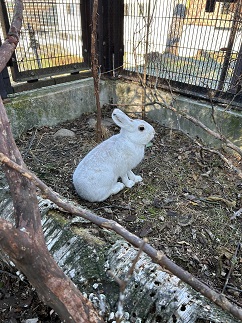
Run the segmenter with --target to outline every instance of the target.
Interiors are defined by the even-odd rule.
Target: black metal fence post
[[[230,34],[227,47],[226,50],[224,61],[220,76],[219,82],[218,85],[217,90],[220,91],[223,89],[224,83],[228,70],[229,65],[231,58],[232,50],[234,43],[236,35],[237,30],[239,25],[241,8],[241,3],[239,0],[236,5]]]
[[[241,43],[240,49],[238,54],[238,58],[237,58],[235,66],[231,83],[229,91],[230,92],[234,94],[241,92],[242,86],[242,45]]]
[[[110,76],[115,77],[118,73],[121,68],[122,70],[124,49],[123,42],[123,24],[124,2],[123,0],[118,0],[114,1],[110,0],[100,0],[99,7],[100,12],[98,26],[98,40],[99,62],[102,72],[107,72]]]
[[[13,89],[11,85],[10,80],[8,73],[7,68],[3,68],[5,69],[0,73],[0,94],[2,98],[3,99],[7,98],[7,95],[13,93]]]
[[[83,48],[82,46],[84,60],[89,67],[91,65],[90,58],[91,39],[90,34],[91,36],[91,24],[92,4],[92,0],[83,0],[85,1],[80,1],[81,25],[82,23],[82,34]]]

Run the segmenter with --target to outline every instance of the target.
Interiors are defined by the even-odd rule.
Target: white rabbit
[[[114,135],[97,146],[86,155],[80,162],[73,174],[73,183],[76,190],[80,197],[91,202],[98,202],[107,199],[111,194],[115,194],[122,190],[125,186],[130,188],[137,182],[142,181],[142,177],[135,175],[132,171],[141,161],[144,156],[145,145],[153,139],[155,132],[153,127],[148,123],[142,120],[136,119],[130,119],[125,113],[118,109],[114,109],[112,115],[112,119],[121,129],[119,134]],[[121,181],[117,180],[121,177]]]

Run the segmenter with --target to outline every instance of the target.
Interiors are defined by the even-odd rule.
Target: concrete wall
[[[33,127],[52,126],[62,122],[80,117],[82,113],[95,111],[96,108],[92,78],[56,85],[31,91],[15,94],[9,98],[5,104],[15,137]],[[215,131],[221,131],[221,133],[240,147],[242,147],[242,116],[241,112],[227,110],[216,106],[214,115],[216,120],[216,126],[211,117],[212,111],[211,106],[205,102],[189,99],[177,94],[175,97],[174,106],[179,110],[185,111],[193,116]],[[142,97],[142,88],[136,84],[119,80],[109,80],[105,81],[101,81],[101,89],[100,96],[101,104],[112,102],[120,104],[129,104],[126,110],[131,112],[136,111],[141,111],[141,106],[137,107],[132,105],[140,105]],[[196,136],[200,137],[209,144],[217,144],[218,142],[206,132],[189,121],[169,110],[158,105],[151,105],[146,108],[149,117],[170,128],[179,129],[192,136]],[[157,91],[157,96],[160,101],[165,100],[169,103],[172,99],[169,93],[162,91]],[[152,93],[147,91],[147,102],[153,102]]]
[[[5,105],[11,124],[14,135],[16,137],[27,130],[33,127],[49,126],[53,126],[59,123],[78,118],[83,113],[90,112],[95,110],[95,100],[93,88],[93,79],[87,79],[66,83],[56,85],[21,93],[15,94],[10,97]],[[101,92],[102,101],[106,101],[105,95]]]
[[[242,148],[242,114],[240,111],[236,111],[217,106],[214,107],[214,123],[212,116],[213,113],[211,105],[205,101],[186,98],[181,95],[174,95],[173,105],[177,110],[186,112],[203,123],[211,129],[222,134],[241,148]],[[157,121],[167,127],[180,130],[188,134],[193,137],[200,137],[208,144],[216,146],[220,145],[222,143],[190,121],[161,106],[156,104],[156,105],[147,106],[146,109],[149,118]],[[111,84],[111,89],[116,100],[120,104],[130,104],[130,105],[127,109],[130,111],[134,111],[141,110],[142,107],[132,106],[132,104],[140,104],[142,101],[142,91],[141,87],[135,84],[126,82],[116,81]],[[162,91],[156,91],[156,98],[161,102],[164,100],[169,103],[173,99],[169,93]],[[147,91],[147,102],[154,102],[154,97],[151,92]]]

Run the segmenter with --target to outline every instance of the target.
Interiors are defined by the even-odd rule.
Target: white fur
[[[137,182],[142,181],[142,177],[136,175],[131,171],[143,160],[145,146],[149,141],[153,139],[155,132],[153,127],[148,123],[142,120],[136,119],[130,119],[125,113],[118,109],[114,109],[112,116],[115,123],[121,128],[120,133],[109,138],[97,146],[86,155],[80,162],[73,175],[73,183],[78,194],[82,198],[91,202],[95,202],[102,201],[108,198],[111,194],[115,194],[122,190],[125,186],[130,188]],[[121,177],[121,181],[117,180]]]

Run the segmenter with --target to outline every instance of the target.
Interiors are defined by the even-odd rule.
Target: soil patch
[[[67,198],[74,200],[99,215],[116,221],[140,237],[147,237],[150,243],[157,249],[163,250],[171,259],[217,291],[222,292],[230,270],[229,280],[224,294],[242,307],[242,273],[240,243],[242,232],[242,215],[233,219],[234,212],[241,208],[242,180],[235,175],[217,155],[200,148],[189,138],[180,132],[164,128],[160,125],[152,123],[156,131],[156,135],[151,145],[147,146],[144,161],[133,171],[143,177],[143,182],[136,184],[132,189],[126,189],[101,203],[89,203],[79,198],[72,185],[72,174],[80,159],[84,157],[96,144],[95,139],[95,114],[83,115],[74,121],[61,124],[56,127],[43,127],[39,129],[32,129],[20,137],[17,143],[28,167],[33,171],[47,184],[56,191]],[[54,316],[50,317],[50,309],[38,304],[30,286],[19,287],[21,281],[1,272],[1,290],[8,290],[13,287],[15,296],[21,300],[23,290],[27,290],[26,299],[36,307],[36,311],[32,310],[30,318],[37,317],[42,320],[41,314],[44,310],[48,315],[43,322],[57,322]],[[106,137],[118,132],[119,128],[110,122],[111,113],[108,109],[104,114],[104,132]],[[56,132],[63,128],[73,131],[74,136],[55,136]],[[241,160],[234,157],[234,162],[240,167]],[[1,299],[6,298],[6,292]]]

